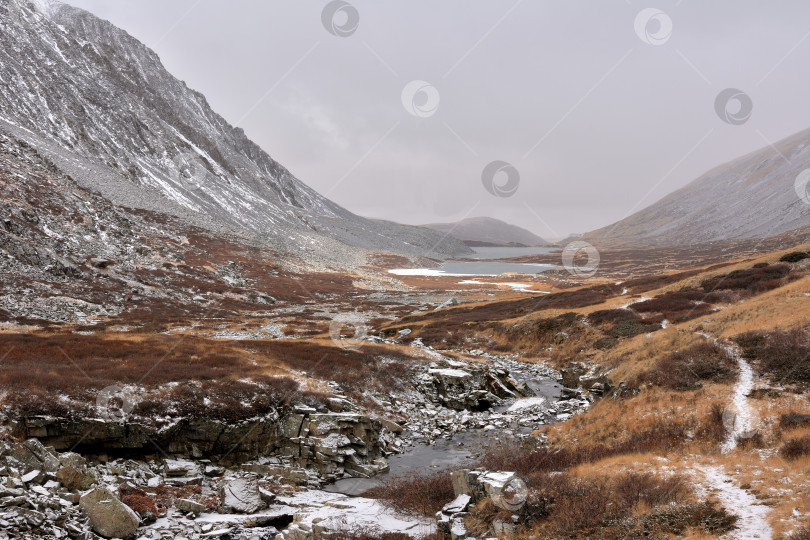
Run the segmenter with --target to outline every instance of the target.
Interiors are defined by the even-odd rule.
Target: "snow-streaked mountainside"
[[[584,235],[584,239],[595,244],[623,246],[689,245],[697,243],[770,237],[810,225],[810,204],[801,198],[796,186],[797,178],[802,171],[810,167],[810,129],[808,129],[718,167],[645,209],[614,224]]]
[[[27,142],[83,186],[96,190],[115,204],[170,213],[195,221],[256,234],[294,251],[326,239],[366,249],[417,255],[441,256],[462,254],[470,251],[461,243],[426,229],[364,219],[348,211],[309,188],[210,108],[204,96],[188,87],[165,70],[156,54],[123,30],[80,9],[47,0],[3,0],[0,11],[0,130]]]
[[[484,217],[475,217],[465,219],[455,223],[439,223],[423,225],[424,227],[442,232],[461,240],[473,244],[520,244],[528,246],[535,246],[548,244],[544,239],[525,229],[494,218]]]

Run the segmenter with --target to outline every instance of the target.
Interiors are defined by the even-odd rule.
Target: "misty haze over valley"
[[[0,0],[0,539],[188,538],[303,540],[716,538],[794,540],[810,539],[810,74],[810,6],[803,2],[557,2],[442,2],[146,0]]]

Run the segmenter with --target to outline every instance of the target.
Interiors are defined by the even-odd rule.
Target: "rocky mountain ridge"
[[[807,184],[801,185],[799,175],[810,166],[810,128],[715,168],[689,184],[648,207],[616,223],[584,235],[583,239],[596,245],[616,247],[645,247],[675,245],[689,246],[701,243],[767,238],[793,231],[810,224],[810,199],[807,194]]]
[[[204,96],[167,72],[154,52],[121,29],[82,10],[58,2],[42,0],[33,5],[22,0],[11,0],[0,5],[0,129],[35,147],[81,185],[99,192],[115,204],[172,214],[214,229],[228,229],[261,236],[278,250],[305,253],[331,248],[335,241],[362,249],[439,257],[469,252],[467,248],[455,240],[424,229],[366,220],[329,201],[295,178],[288,170],[210,108]]]

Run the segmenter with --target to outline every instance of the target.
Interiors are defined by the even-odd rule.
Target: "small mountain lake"
[[[543,264],[517,263],[500,260],[517,257],[553,253],[557,249],[546,247],[479,247],[473,249],[475,253],[465,260],[446,261],[436,268],[391,269],[390,273],[401,276],[449,276],[453,277],[472,276],[497,276],[505,273],[528,274],[537,274],[549,270],[561,268],[557,265]]]

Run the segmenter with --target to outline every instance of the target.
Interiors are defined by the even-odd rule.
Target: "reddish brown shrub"
[[[810,528],[803,527],[790,534],[789,540],[810,540]]]
[[[700,387],[703,381],[722,382],[729,382],[735,379],[739,371],[736,362],[726,350],[714,343],[701,343],[684,350],[671,353],[658,360],[652,369],[640,375],[638,384],[643,383],[680,390],[692,390]]]
[[[780,455],[789,460],[797,459],[803,456],[810,455],[810,435],[806,435],[804,436],[786,441],[780,449]]]
[[[541,448],[531,452],[514,443],[505,443],[489,447],[479,460],[477,466],[492,470],[514,471],[519,475],[531,486],[534,481],[533,477],[538,474],[565,470],[584,463],[588,463],[615,456],[636,453],[668,452],[682,447],[686,438],[686,433],[691,427],[673,420],[669,422],[657,422],[643,431],[633,433],[627,440],[617,442],[611,445],[581,445],[574,448],[553,449],[549,448]]]
[[[610,309],[606,310],[599,310],[591,313],[586,317],[592,325],[599,325],[607,323],[616,323],[631,320],[635,320],[641,318],[638,314],[631,310],[627,309]]]
[[[635,513],[641,502],[655,513],[660,508],[670,508],[684,502],[690,493],[689,483],[680,477],[660,477],[649,474],[626,473],[612,478],[574,478],[566,473],[536,475],[525,506],[520,510],[519,517],[522,522],[539,524],[554,537],[597,538],[619,538],[608,534],[607,528],[618,521],[625,520],[628,527],[636,526],[635,519],[630,519]],[[659,529],[660,525],[652,528]]]
[[[683,477],[673,476],[664,478],[646,473],[628,473],[615,479],[612,490],[617,500],[619,508],[631,509],[640,502],[646,503],[650,508],[685,498],[690,493],[689,484]]]
[[[714,403],[711,408],[709,413],[706,418],[702,420],[698,429],[695,435],[698,439],[707,441],[711,443],[721,443],[725,438],[726,432],[724,418],[724,407],[719,403]]]
[[[169,508],[173,506],[176,499],[183,498],[197,500],[201,499],[202,487],[198,485],[190,486],[168,486],[163,484],[155,487],[119,487],[119,494],[122,501],[128,497],[136,497],[138,501],[143,502],[143,499],[148,499],[156,508],[158,512],[154,514],[159,517],[165,516]]]
[[[810,386],[810,327],[806,327],[783,331],[779,330],[770,332],[751,332],[739,335],[735,339],[742,349],[744,357],[752,361],[760,372],[769,376],[774,382],[797,384],[804,387]]]
[[[707,292],[717,290],[741,290],[751,294],[765,292],[779,287],[788,282],[788,275],[792,268],[786,264],[777,264],[764,267],[756,267],[733,271],[725,275],[711,278],[701,283],[701,287]]]
[[[556,530],[562,533],[573,533],[580,530],[593,528],[603,523],[607,517],[609,506],[609,498],[606,494],[608,487],[606,482],[602,480],[591,480],[578,479],[556,485],[557,492],[552,494],[546,492],[546,496],[552,495],[555,501],[548,519]]]
[[[794,429],[807,426],[810,426],[810,414],[804,414],[791,411],[790,413],[780,415],[779,426],[783,429]]]
[[[432,516],[455,497],[449,469],[439,471],[420,473],[403,476],[386,478],[381,485],[366,492],[364,496],[387,501],[390,505],[402,512],[427,516]]]
[[[151,513],[155,518],[165,516],[168,511],[164,508],[159,511],[155,503],[145,494],[131,494],[122,496],[120,501],[128,506],[142,517],[144,517],[147,513]]]
[[[375,531],[359,529],[360,530],[353,530],[339,531],[331,533],[329,537],[333,540],[411,540],[414,538],[404,533],[379,533]],[[438,534],[431,534],[420,538],[424,540],[444,540],[444,537]]]
[[[707,292],[696,289],[683,289],[678,291],[668,292],[655,298],[631,305],[631,309],[640,313],[659,313],[664,318],[674,323],[684,322],[709,313],[715,309],[713,304],[732,302],[736,297],[726,291],[717,291]]]

